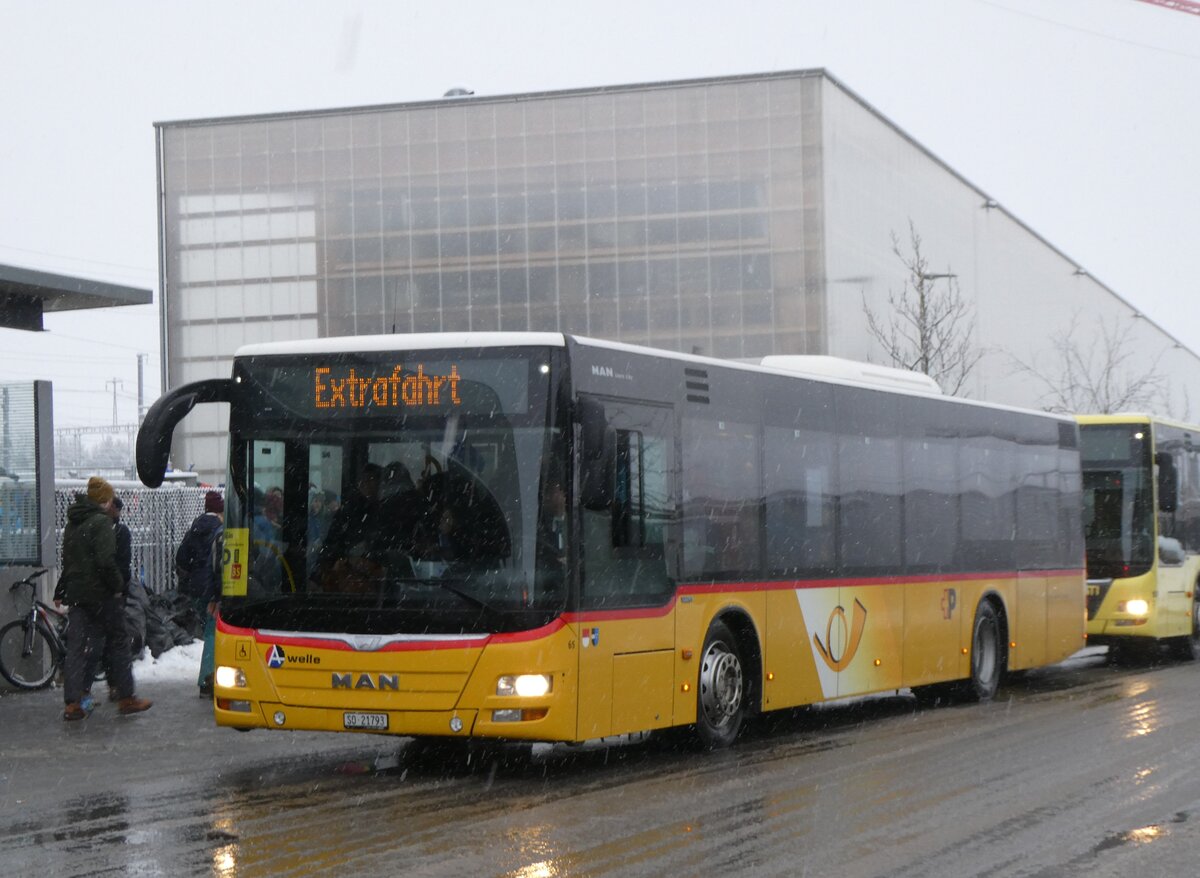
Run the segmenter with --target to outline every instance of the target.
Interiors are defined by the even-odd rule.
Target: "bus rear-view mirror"
[[[1173,458],[1167,452],[1160,452],[1154,456],[1158,469],[1158,503],[1160,512],[1171,513],[1176,511],[1178,503],[1178,482],[1177,473]]]
[[[608,508],[612,503],[613,463],[615,448],[615,432],[608,424],[603,404],[593,398],[583,397],[579,401],[578,411],[581,428],[582,453],[580,457],[581,473],[581,492],[580,501],[584,508],[592,510],[602,510]]]

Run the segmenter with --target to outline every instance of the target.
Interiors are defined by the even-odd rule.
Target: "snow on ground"
[[[157,659],[153,658],[148,650],[144,651],[142,658],[133,662],[132,668],[137,683],[160,681],[182,681],[197,682],[203,645],[203,640],[196,640],[189,644],[175,647],[162,653]]]

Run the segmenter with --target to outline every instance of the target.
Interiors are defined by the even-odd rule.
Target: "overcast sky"
[[[716,3],[609,0],[605,2],[383,2],[31,2],[0,0],[0,83],[0,262],[153,289],[156,305],[47,316],[45,334],[0,329],[0,382],[48,378],[54,381],[56,426],[101,425],[112,422],[114,378],[120,422],[136,420],[137,354],[148,353],[147,403],[159,394],[155,121],[429,100],[457,85],[484,95],[822,67],[1102,282],[1194,349],[1200,351],[1200,248],[1194,243],[1200,220],[1200,16],[1132,0],[800,0]]]

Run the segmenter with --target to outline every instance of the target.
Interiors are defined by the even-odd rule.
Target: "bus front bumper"
[[[422,711],[373,710],[356,710],[288,705],[282,703],[241,701],[218,696],[214,701],[214,717],[218,725],[244,729],[255,728],[340,732],[351,731],[408,736],[471,737],[476,723],[478,710]]]

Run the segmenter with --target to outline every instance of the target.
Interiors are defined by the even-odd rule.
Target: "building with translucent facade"
[[[1133,352],[1176,383],[1180,394],[1200,399],[1199,359],[1132,308],[823,70],[494,97],[461,97],[386,106],[158,124],[164,388],[228,373],[233,352],[244,343],[338,335],[474,330],[555,330],[728,358],[757,358],[772,354],[822,354],[889,362],[866,322],[912,279],[894,250],[917,231],[932,272],[957,286],[970,310],[969,333],[981,359],[961,392],[976,398],[1037,407],[1045,394],[1015,366],[1049,356],[1065,332],[1131,326]],[[174,462],[218,481],[224,467],[225,407],[195,409],[177,431]]]

